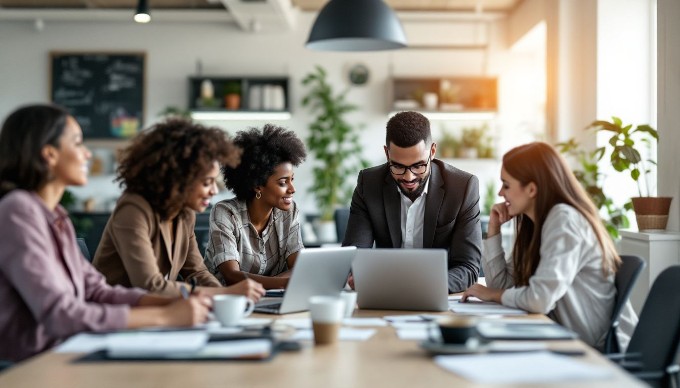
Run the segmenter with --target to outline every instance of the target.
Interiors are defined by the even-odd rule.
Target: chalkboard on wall
[[[76,53],[64,52],[51,52],[51,101],[67,108],[80,124],[85,138],[94,139],[128,138],[133,136],[142,128],[144,112],[145,53],[128,53],[80,52]]]

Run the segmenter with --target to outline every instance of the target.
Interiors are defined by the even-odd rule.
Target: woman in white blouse
[[[615,301],[614,275],[620,262],[613,243],[602,224],[595,207],[563,159],[553,147],[545,143],[536,142],[514,148],[504,155],[501,175],[502,187],[499,193],[506,200],[492,207],[482,258],[487,287],[476,283],[464,292],[463,301],[472,296],[488,301],[493,301],[533,313],[546,314],[555,321],[576,332],[584,342],[599,349],[603,347]],[[637,320],[629,302],[622,314],[618,335],[621,348],[626,348]],[[506,260],[501,243],[501,224],[516,219],[516,237],[510,260]]]

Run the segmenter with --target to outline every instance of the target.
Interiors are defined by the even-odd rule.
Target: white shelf
[[[207,121],[236,121],[240,120],[243,121],[260,120],[279,121],[288,120],[292,117],[290,112],[279,112],[257,111],[192,111],[191,115],[193,119]]]
[[[468,121],[491,120],[495,119],[497,112],[493,111],[425,111],[415,110],[422,114],[430,120],[433,121]],[[394,111],[389,112],[389,117],[393,116],[400,111]]]

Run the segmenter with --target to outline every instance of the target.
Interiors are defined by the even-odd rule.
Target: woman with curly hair
[[[293,132],[267,123],[262,130],[255,128],[237,133],[233,143],[243,149],[242,161],[237,167],[225,165],[222,170],[226,186],[234,192],[235,198],[218,202],[210,213],[210,239],[207,247],[205,260],[208,268],[224,284],[232,284],[245,278],[251,278],[263,284],[266,289],[285,288],[298,252],[303,248],[299,220],[299,211],[293,199],[295,191],[293,167],[297,167],[307,157],[304,145]]]
[[[108,283],[139,287],[166,295],[178,295],[183,285],[178,276],[199,286],[198,290],[210,295],[225,293],[242,294],[255,301],[264,294],[264,289],[257,282],[246,280],[225,288],[205,267],[194,233],[196,212],[204,211],[217,191],[216,183],[220,164],[234,166],[238,164],[240,152],[229,140],[227,134],[217,128],[208,128],[182,119],[171,119],[140,133],[123,153],[116,179],[125,190],[118,202],[106,226],[92,264],[106,276]]]
[[[83,256],[77,245],[73,226],[66,211],[59,203],[67,186],[86,184],[90,151],[84,146],[82,131],[75,119],[62,108],[54,105],[39,104],[21,107],[7,117],[0,132],[0,236],[0,342],[0,360],[20,361],[46,350],[71,336],[81,332],[99,332],[149,326],[192,326],[204,322],[208,316],[212,300],[204,295],[195,295],[186,300],[149,294],[142,290],[107,285],[103,277]]]

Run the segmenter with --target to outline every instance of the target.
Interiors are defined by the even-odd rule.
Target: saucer
[[[484,353],[490,351],[490,343],[482,343],[478,341],[470,342],[467,344],[449,344],[427,340],[419,343],[419,346],[429,353],[434,355],[457,354],[465,354]]]

